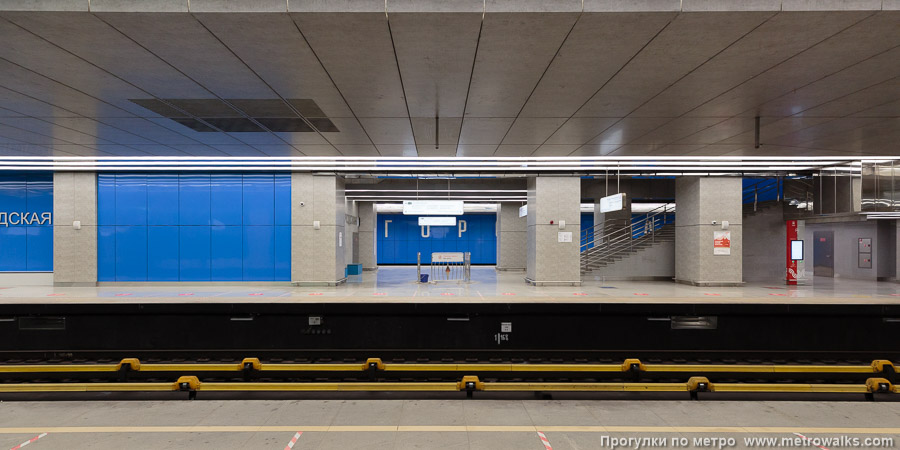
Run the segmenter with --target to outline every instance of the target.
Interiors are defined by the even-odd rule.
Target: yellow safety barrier
[[[867,365],[784,365],[762,364],[758,365],[738,364],[657,364],[644,363],[637,359],[627,359],[621,364],[569,364],[453,363],[385,363],[379,358],[370,358],[364,363],[263,363],[257,358],[245,358],[239,363],[143,363],[135,358],[126,358],[115,364],[48,364],[0,365],[0,373],[20,373],[115,372],[126,369],[137,372],[239,372],[248,370],[266,372],[355,372],[372,371],[397,372],[455,372],[459,373],[498,372],[519,373],[523,372],[572,373],[682,373],[686,374],[727,373],[777,374],[800,373],[843,374],[894,373],[894,364],[889,360],[876,360]]]
[[[881,378],[870,378],[863,384],[747,383],[712,383],[704,377],[692,377],[685,383],[621,382],[601,383],[577,382],[483,382],[476,376],[463,376],[459,382],[202,382],[195,376],[183,376],[173,383],[40,383],[0,384],[0,393],[68,392],[118,392],[183,391],[190,392],[192,396],[197,392],[208,391],[226,392],[253,391],[285,392],[290,391],[351,392],[404,391],[456,392],[465,391],[470,394],[475,391],[496,392],[534,392],[557,391],[582,392],[689,392],[694,396],[697,392],[792,393],[858,393],[870,395],[876,393],[895,394],[900,392],[900,387],[892,385],[888,380]]]

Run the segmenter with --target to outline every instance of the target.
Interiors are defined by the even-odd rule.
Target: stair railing
[[[625,251],[633,252],[635,241],[644,238],[656,243],[656,232],[665,225],[673,223],[675,207],[671,204],[667,203],[650,211],[620,227],[616,227],[608,233],[597,233],[602,228],[606,228],[609,224],[598,224],[583,233],[581,243],[581,266],[583,271],[588,268]]]

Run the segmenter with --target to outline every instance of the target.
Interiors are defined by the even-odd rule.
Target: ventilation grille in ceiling
[[[133,103],[198,132],[340,132],[337,128],[312,99],[289,99],[285,101],[278,99],[228,99],[224,101],[217,99],[130,99]]]

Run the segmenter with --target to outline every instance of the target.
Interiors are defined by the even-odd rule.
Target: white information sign
[[[562,243],[566,242],[567,243],[571,243],[573,238],[573,233],[571,232],[558,232],[558,242]]]
[[[432,263],[447,262],[464,262],[464,252],[433,252],[432,255]]]
[[[464,211],[464,201],[440,200],[409,200],[403,202],[403,215],[434,215],[445,216],[462,215]]]
[[[714,255],[731,255],[730,249],[731,245],[730,231],[714,231]]]
[[[622,210],[624,203],[624,193],[621,193],[610,196],[604,197],[600,199],[600,212],[602,213]]]
[[[799,261],[804,259],[803,240],[791,240],[791,260],[795,260]]]
[[[519,209],[518,215],[519,217],[523,217],[527,216],[527,208],[528,204],[521,206]]]
[[[418,226],[457,226],[457,221],[456,217],[423,216],[418,218]]]

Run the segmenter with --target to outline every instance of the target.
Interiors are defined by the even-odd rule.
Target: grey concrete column
[[[377,236],[375,235],[376,221],[375,202],[360,202],[358,206],[359,216],[359,263],[363,265],[363,270],[376,270],[378,269],[376,256],[377,247]]]
[[[705,286],[725,286],[742,284],[742,179],[737,177],[708,178],[704,177],[683,177],[676,180],[676,252],[675,277],[677,282]],[[731,239],[730,255],[714,255],[713,234],[717,231],[730,231]],[[721,224],[725,221],[729,222],[729,230],[723,230]]]
[[[527,257],[527,217],[519,217],[518,212],[519,208],[518,204],[508,203],[498,203],[496,231],[497,235],[497,270],[525,270]]]
[[[579,249],[581,182],[579,177],[537,177],[528,179],[527,249],[526,272],[526,281],[536,285],[552,285],[557,284],[580,285],[580,253]],[[559,242],[559,232],[572,232],[572,242]],[[562,220],[566,223],[565,229],[560,229],[559,225]]]
[[[292,224],[291,281],[296,285],[335,285],[344,281],[345,257],[345,199],[343,179],[335,176],[314,176],[310,174],[293,173],[292,178]],[[317,221],[319,230],[314,226]]]
[[[53,189],[53,274],[54,286],[95,286],[97,282],[97,176],[92,172],[54,172]],[[80,229],[76,226],[76,222],[80,223]]]

